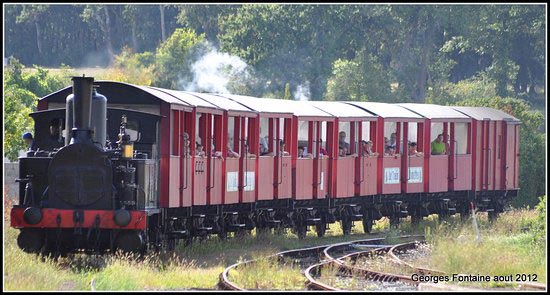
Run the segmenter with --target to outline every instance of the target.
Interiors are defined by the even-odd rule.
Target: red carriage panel
[[[355,157],[342,157],[336,160],[338,174],[336,186],[336,198],[350,197],[354,196],[355,182]]]
[[[401,156],[393,156],[391,157],[384,157],[382,161],[382,172],[381,176],[382,184],[382,194],[396,194],[401,193]]]
[[[455,155],[455,173],[454,186],[453,188],[455,191],[470,190],[472,189],[472,155]]]
[[[429,181],[428,192],[443,192],[448,191],[449,163],[449,155],[431,155],[429,159]]]
[[[494,164],[493,168],[494,173],[493,177],[494,187],[495,190],[502,190],[505,188],[502,185],[501,177],[503,177],[503,168],[505,165],[505,156],[504,152],[505,150],[503,137],[503,133],[502,122],[495,122],[495,133],[493,138],[495,147]]]
[[[328,185],[329,181],[328,177],[329,165],[329,159],[327,158],[322,158],[324,159],[319,159],[319,172],[317,176],[316,178],[315,176],[314,182],[316,182],[317,186],[317,199],[322,199],[326,198],[328,191]]]
[[[296,194],[295,198],[298,200],[307,200],[312,199],[313,193],[313,159],[305,159],[301,158],[296,160],[296,164],[295,179],[294,185],[296,186]]]
[[[408,156],[408,163],[405,163],[408,170],[407,179],[405,187],[405,193],[411,193],[424,192],[424,157],[414,156]]]
[[[168,203],[168,207],[172,208],[180,206],[180,156],[170,156],[169,175],[169,188]]]
[[[360,157],[359,160],[361,161],[360,165],[359,178],[357,181],[359,188],[359,196],[371,195],[375,195],[377,192],[377,175],[376,177],[377,169],[377,161],[378,161],[377,157]]]
[[[292,198],[292,191],[291,162],[292,160],[290,156],[285,156],[281,158],[281,162],[280,167],[275,167],[279,171],[278,173],[282,175],[278,177],[278,192],[277,199],[287,199]]]
[[[242,187],[243,185],[242,202],[247,203],[255,202],[255,191],[257,187],[255,181],[256,161],[252,158],[245,158],[243,161],[243,182]]]
[[[520,125],[515,125],[515,140],[514,159],[514,171],[515,169],[514,178],[514,183],[513,187],[515,188],[519,188],[519,157],[520,153],[519,148],[520,137],[519,130]]]
[[[194,172],[193,191],[193,205],[205,205],[207,200],[207,177],[206,162],[206,158],[200,157],[194,157],[194,169],[193,174]]]
[[[225,204],[234,204],[239,202],[239,158],[226,158],[226,173],[225,178],[226,176],[225,200]]]
[[[274,195],[274,185],[273,187],[274,179],[274,158],[270,156],[260,156],[258,162],[259,162],[258,166],[258,171],[259,175],[258,180],[258,200],[272,200]]]
[[[210,193],[210,205],[218,205],[223,204],[222,198],[223,192],[223,186],[222,182],[223,174],[223,160],[219,158],[212,157],[210,163],[212,171],[208,177],[210,178],[210,183],[209,187]]]

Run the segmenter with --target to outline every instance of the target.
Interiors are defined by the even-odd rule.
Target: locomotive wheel
[[[353,224],[351,220],[348,216],[344,216],[343,218],[342,216],[341,224],[342,230],[344,235],[348,235],[351,233],[351,229]]]
[[[317,236],[320,237],[324,237],[326,230],[326,223],[324,222],[319,222],[319,223],[315,225],[316,229]]]

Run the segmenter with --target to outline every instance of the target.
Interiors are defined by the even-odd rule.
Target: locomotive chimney
[[[92,95],[94,77],[72,77],[73,85],[73,94],[68,96],[67,100],[70,100],[71,96],[73,101],[73,121],[72,136],[70,144],[87,142],[88,143],[92,143],[91,127]]]

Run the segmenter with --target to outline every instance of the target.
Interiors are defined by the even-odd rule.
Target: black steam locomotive
[[[27,252],[66,253],[79,249],[97,250],[101,251],[117,248],[128,251],[144,251],[146,241],[146,214],[144,210],[144,195],[136,181],[136,173],[139,162],[144,160],[142,156],[134,157],[133,144],[126,132],[127,120],[125,114],[121,118],[118,141],[110,146],[106,146],[107,98],[98,93],[93,84],[94,79],[90,77],[73,77],[73,93],[66,98],[66,130],[71,130],[62,147],[49,150],[29,151],[26,157],[20,158],[20,176],[17,181],[21,184],[22,191],[20,203],[13,208],[11,216],[12,227],[23,226],[17,241],[20,248]]]

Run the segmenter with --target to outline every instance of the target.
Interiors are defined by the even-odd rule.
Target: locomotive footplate
[[[14,207],[11,211],[11,226],[15,228],[60,228],[75,229],[75,233],[81,234],[81,229],[86,229],[96,227],[96,219],[98,216],[100,221],[98,228],[103,229],[122,229],[145,230],[147,221],[145,211],[128,211],[130,216],[130,222],[125,226],[120,226],[116,224],[114,219],[115,211],[111,210],[73,210],[46,208],[38,208],[43,216],[37,224],[29,224],[23,217],[26,207]],[[58,215],[60,219],[59,225],[57,221]]]

